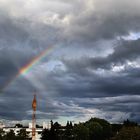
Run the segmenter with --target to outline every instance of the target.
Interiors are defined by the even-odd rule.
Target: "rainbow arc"
[[[53,50],[54,46],[51,46],[49,47],[41,52],[42,53],[38,53],[40,54],[36,56],[32,59],[18,71],[18,73],[11,79],[10,80],[3,89],[4,90],[5,89],[12,83],[21,76],[27,75],[26,74],[30,71],[31,71],[34,66],[36,65],[44,58]]]

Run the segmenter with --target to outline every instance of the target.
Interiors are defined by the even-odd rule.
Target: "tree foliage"
[[[5,135],[4,134],[3,140],[10,140],[8,139],[13,140],[17,140],[17,139],[13,130],[9,130],[11,131],[9,132]]]
[[[0,140],[28,140],[29,138],[29,137],[25,129],[21,129],[17,135],[16,136],[13,130],[11,130],[7,133],[3,133],[5,132],[1,129],[0,130]]]
[[[68,121],[65,127],[66,128],[62,128],[58,123],[55,123],[51,125],[53,127],[49,130],[44,130],[42,134],[42,140],[50,140],[54,139],[63,140],[95,140],[105,140],[111,136],[111,126],[106,120],[95,118],[91,118],[90,120],[84,123],[80,123],[76,125],[72,126],[72,122],[70,122]],[[50,136],[52,132],[51,132],[53,129],[53,136],[55,136],[55,138],[51,138]],[[46,135],[47,133],[47,137]]]
[[[89,136],[89,129],[82,123],[79,124],[74,126],[73,131],[73,132],[75,136],[75,140],[88,140]]]
[[[19,140],[27,140],[29,137],[26,131],[26,129],[21,129],[18,134],[17,137]]]
[[[110,140],[140,140],[140,128],[136,126],[135,127],[131,126],[132,127],[123,127],[117,135]]]

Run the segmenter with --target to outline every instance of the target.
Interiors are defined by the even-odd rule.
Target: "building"
[[[20,131],[22,129],[26,129],[26,131],[31,139],[32,137],[32,122],[31,124],[30,122],[28,127],[19,127],[21,128],[17,127],[4,127],[6,126],[2,124],[1,126],[0,124],[0,128],[3,129],[4,132],[7,133],[11,131],[9,130],[13,130],[16,136]],[[41,139],[41,134],[43,130],[43,129],[47,128],[45,129],[51,129],[47,126],[50,126],[48,125],[44,122],[43,121],[43,126],[39,128],[36,128],[36,140],[41,140],[40,137]]]

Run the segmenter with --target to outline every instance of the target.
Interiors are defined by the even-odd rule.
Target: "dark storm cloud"
[[[5,87],[6,84],[15,78],[15,77],[18,73],[20,68],[26,64],[26,63],[30,61],[30,60],[33,56],[31,53],[29,57],[29,53],[24,54],[23,52],[10,49],[4,49],[6,50],[1,50],[0,53],[0,79],[1,79],[3,80],[0,80],[1,86],[0,85],[2,91],[3,87]]]
[[[51,119],[59,119],[59,117],[73,117],[75,118],[96,116],[105,117],[106,119],[111,118],[110,121],[119,121],[120,118],[128,113],[127,117],[139,121],[138,115],[139,109],[139,103],[140,83],[139,79],[140,74],[139,59],[140,47],[139,49],[140,40],[126,40],[120,39],[131,33],[138,33],[140,29],[140,9],[139,11],[140,3],[138,0],[131,1],[127,0],[122,1],[102,0],[94,0],[68,1],[70,2],[56,0],[51,8],[51,1],[41,1],[31,4],[25,1],[18,2],[14,0],[10,2],[0,2],[0,54],[0,84],[1,90],[8,81],[18,73],[18,70],[50,45],[62,46],[60,50],[58,49],[57,56],[53,57],[55,53],[48,56],[41,61],[29,74],[29,76],[36,75],[32,78],[27,75],[20,76],[12,82],[1,92],[0,109],[0,117],[9,120],[24,120],[31,119],[31,105],[34,89],[37,89],[38,105],[38,111],[37,113],[38,119],[42,119],[46,118]],[[43,64],[55,59],[61,62],[64,68],[62,70],[61,66],[56,66],[53,70],[47,71],[50,67]],[[66,53],[63,52],[63,48],[67,48],[72,51]],[[77,52],[80,48],[84,48],[79,56]],[[86,50],[90,53],[90,48],[94,53],[94,54],[87,55]],[[100,51],[100,55],[94,55],[95,53]],[[118,67],[119,71],[114,71],[115,67]],[[131,66],[127,63],[137,63]],[[115,45],[111,42],[117,42]],[[56,4],[60,3],[60,7]],[[107,45],[106,41],[110,42]]]
[[[71,97],[82,97],[80,98],[87,97],[102,97],[111,96],[126,95],[130,94],[131,95],[139,94],[140,90],[139,87],[140,81],[136,78],[128,75],[130,74],[131,76],[131,72],[129,73],[127,71],[123,73],[119,73],[116,77],[114,72],[114,76],[109,74],[106,74],[106,76],[97,75],[86,72],[84,76],[81,74],[79,72],[77,76],[66,73],[66,75],[63,74],[63,80],[62,82],[61,78],[57,79],[53,79],[53,77],[49,78],[51,79],[49,80],[53,82],[49,84],[47,81],[49,88],[48,86],[48,90],[52,90],[58,93],[62,96]],[[70,80],[67,80],[67,76],[69,75],[69,79]],[[129,82],[127,81],[132,81],[134,82]]]
[[[127,61],[134,61],[138,58],[139,58],[140,49],[139,45],[140,41],[138,38],[138,40],[132,41],[126,41],[122,40],[121,43],[117,44],[119,45],[115,47],[113,53],[112,53],[105,57],[83,57],[78,59],[80,60],[71,60],[69,61],[65,60],[63,61],[67,66],[69,69],[74,70],[79,70],[76,72],[80,72],[82,70],[86,70],[87,68],[100,69],[98,68],[105,69],[110,69],[114,66],[121,65],[125,64]]]
[[[82,107],[80,108],[87,111],[85,111],[86,116],[90,115],[91,116],[97,117],[99,116],[104,118],[112,122],[120,121],[120,123],[124,119],[130,118],[131,120],[138,121],[139,107],[139,98],[140,96],[138,95],[128,96],[129,95],[125,96],[121,96],[111,97],[93,98],[73,98],[75,99],[67,98],[63,98],[65,104],[67,100],[67,105],[68,103],[68,102],[78,107]],[[114,119],[118,118],[117,119],[117,120]],[[101,116],[99,115],[102,114]],[[126,117],[125,115],[126,113]]]
[[[2,91],[4,87],[5,87],[7,83],[14,79],[19,70],[28,63],[34,58],[43,50],[44,50],[44,46],[48,47],[48,44],[44,43],[44,41],[41,42],[40,40],[32,37],[32,35],[34,31],[30,28],[28,28],[29,24],[28,20],[26,18],[24,22],[22,21],[24,20],[17,20],[17,19],[10,16],[10,14],[5,11],[1,9],[0,10],[1,11],[0,18],[0,84],[1,82],[0,87]],[[42,30],[43,31],[46,32],[48,31],[44,31],[44,26],[43,28],[42,26],[40,29],[43,34]],[[26,22],[28,26],[26,27],[23,23]],[[51,29],[52,31],[51,27],[48,32],[51,34]],[[50,42],[52,42],[51,39]]]
[[[128,96],[119,96],[113,97],[97,98],[90,98],[90,99],[88,98],[84,100],[83,100],[79,98],[74,101],[75,102],[81,104],[79,105],[85,107],[90,108],[95,108],[100,109],[106,111],[111,111],[109,112],[113,111],[130,112],[139,112],[139,96],[133,95],[135,96],[130,96],[126,95]]]
[[[15,76],[18,72],[18,68],[21,64],[20,65],[21,61],[23,63],[24,61],[22,55],[24,54],[19,51],[18,52],[18,48],[23,47],[24,45],[25,40],[28,38],[28,33],[17,24],[14,23],[13,19],[11,19],[7,13],[4,13],[4,11],[0,10],[1,11],[0,18],[0,79],[2,79],[1,82],[1,90],[9,80],[15,77]]]
[[[139,9],[140,4],[138,0],[133,1],[133,2],[126,0],[122,2],[121,0],[118,1],[106,0],[97,1],[99,0],[93,0],[91,4],[93,8],[88,8],[78,14],[77,13],[77,17],[73,17],[71,23],[70,29],[68,33],[69,37],[70,37],[74,40],[78,40],[83,42],[89,42],[102,39],[112,39],[118,37],[118,36],[127,35],[131,32],[139,32],[140,28],[139,24],[140,20]]]
[[[135,61],[135,62],[139,63],[140,62],[136,60],[139,58],[140,49],[139,46],[140,40],[135,40],[137,41],[122,41],[121,45],[118,45],[118,46],[114,48],[114,52],[106,57],[85,58],[83,57],[77,60],[65,60],[63,61],[67,68],[69,77],[72,79],[68,81],[69,82],[61,86],[61,82],[58,87],[58,88],[63,95],[64,96],[79,96],[78,94],[81,93],[80,96],[93,96],[93,97],[100,96],[114,96],[124,94],[138,94],[140,93],[139,86],[140,82],[136,77],[135,75],[139,76],[139,68],[129,67],[127,63]],[[113,71],[113,67],[117,66],[119,67],[124,65],[124,70],[119,72],[119,73]],[[95,74],[97,73],[101,71],[103,73],[99,74]],[[127,82],[129,81],[134,81],[131,83]],[[107,75],[107,71],[111,71],[108,73]]]
[[[1,50],[3,47],[4,49],[14,47],[15,45],[24,44],[24,43],[27,39],[29,37],[29,33],[28,32],[27,33],[25,29],[21,27],[20,23],[18,23],[15,19],[11,17],[9,13],[8,13],[2,9],[0,9],[1,14],[0,15],[0,44],[1,42],[0,46]],[[16,47],[23,47],[23,45],[19,46]]]

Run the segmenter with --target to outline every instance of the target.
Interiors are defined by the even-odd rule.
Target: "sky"
[[[51,120],[58,121],[65,124],[67,120],[76,122],[85,121],[92,117],[97,117],[105,119],[112,123],[118,123],[124,120],[129,119],[140,123],[140,47],[140,0],[50,0],[0,0],[0,120],[6,124],[10,124],[18,122],[31,122],[32,116],[32,110],[31,106],[34,93],[37,97],[37,110],[36,115],[38,123]]]

